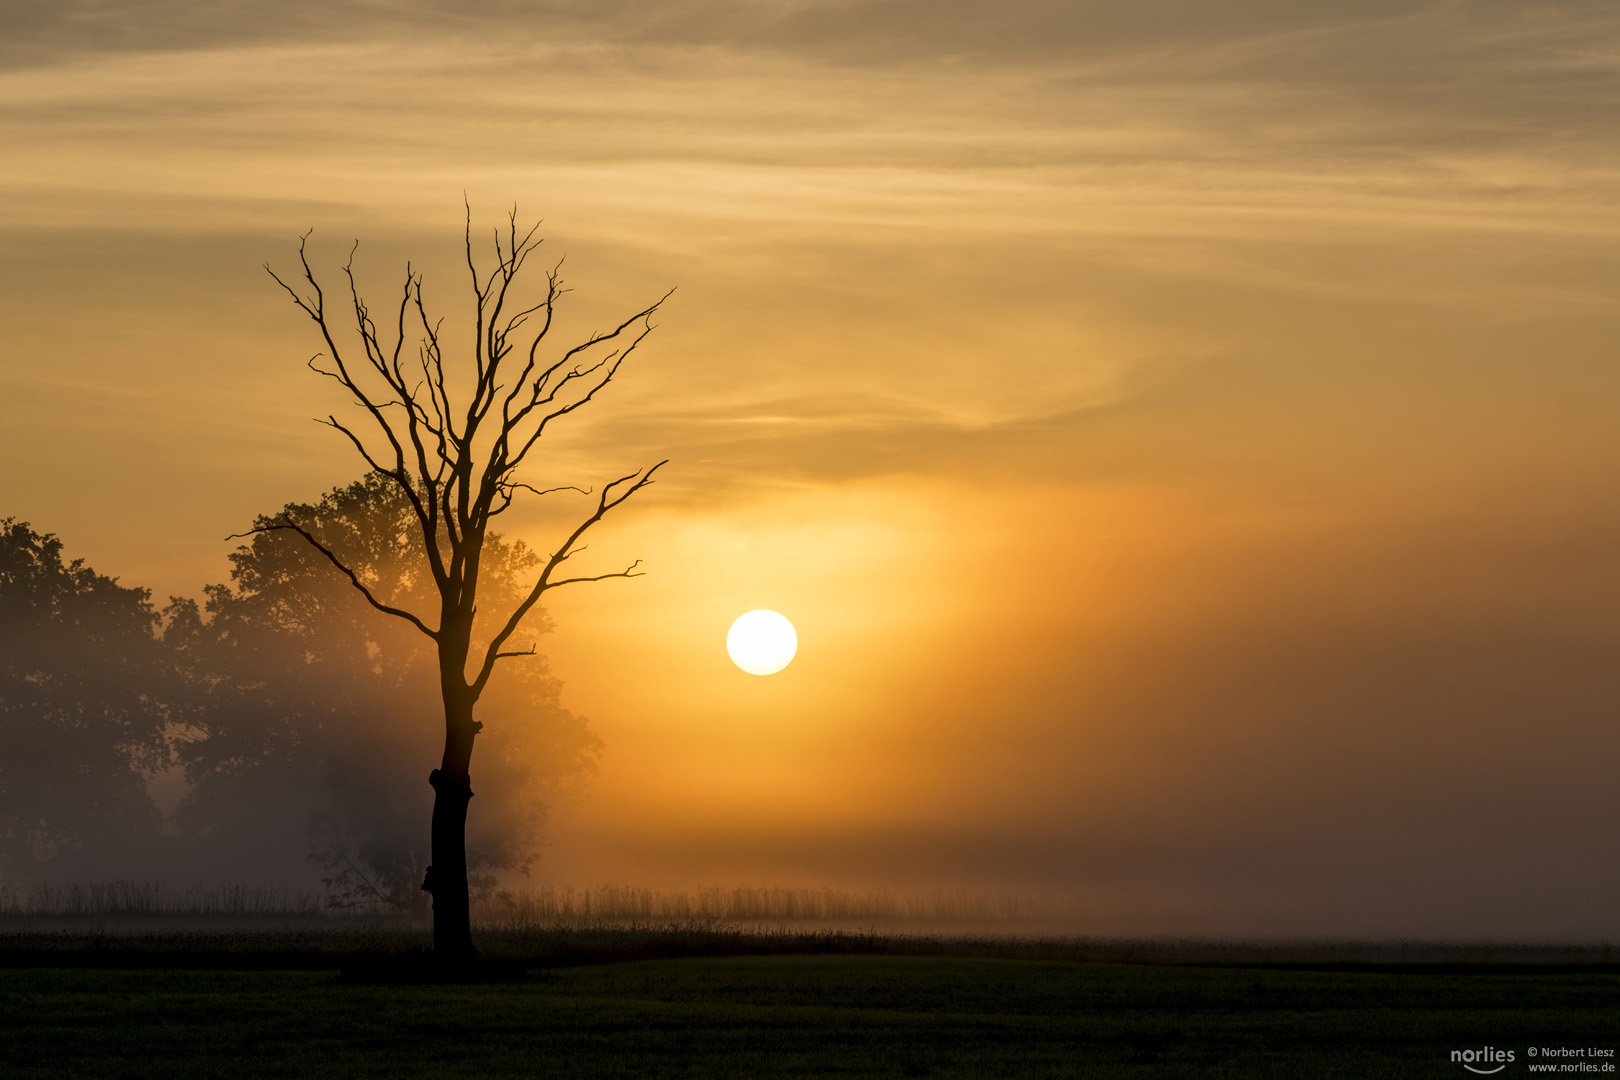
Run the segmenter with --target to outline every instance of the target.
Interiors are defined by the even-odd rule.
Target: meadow
[[[50,1077],[174,1076],[787,1077],[1019,1076],[1408,1077],[1465,1075],[1448,1058],[1454,1048],[1525,1045],[1613,1045],[1620,976],[1609,974],[1462,974],[1140,965],[868,954],[685,958],[541,969],[513,982],[422,984],[372,979],[351,971],[33,968],[0,970],[0,1066],[8,1075]]]
[[[1610,946],[1419,942],[1131,940],[1002,932],[1026,919],[1006,904],[975,933],[943,932],[915,916],[908,931],[809,924],[805,896],[783,891],[775,902],[798,920],[763,918],[765,891],[685,895],[686,916],[672,919],[675,894],[620,892],[564,893],[485,905],[477,938],[484,957],[473,969],[444,970],[431,963],[428,928],[392,917],[322,914],[296,895],[192,894],[133,887],[35,895],[0,914],[0,1075],[36,1077],[190,1076],[859,1077],[1292,1077],[1465,1076],[1450,1051],[1489,1045],[1519,1051],[1512,1075],[1524,1075],[1527,1046],[1615,1046],[1620,1026],[1620,951]],[[754,903],[747,917],[715,914],[716,905]],[[857,897],[830,897],[838,913],[853,911]],[[948,913],[907,899],[916,915]]]

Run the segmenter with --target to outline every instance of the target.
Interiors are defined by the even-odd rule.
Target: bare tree
[[[549,426],[593,400],[652,330],[651,317],[669,295],[577,345],[541,356],[563,289],[557,266],[547,271],[543,298],[525,307],[512,289],[527,260],[540,246],[535,227],[520,235],[515,208],[504,231],[494,230],[495,266],[483,273],[474,254],[470,207],[465,238],[466,260],[476,301],[476,323],[470,358],[445,360],[440,321],[429,316],[423,300],[421,276],[408,264],[390,338],[386,342],[356,284],[352,252],[342,271],[347,282],[343,319],[352,318],[361,355],[342,345],[306,252],[307,232],[298,245],[305,293],[265,268],[319,329],[326,348],[309,362],[311,369],[340,383],[364,414],[361,433],[331,415],[321,422],[344,434],[372,471],[394,482],[411,506],[420,533],[421,559],[437,592],[439,611],[419,614],[374,595],[367,582],[307,528],[291,518],[258,523],[251,532],[290,529],[319,551],[375,609],[410,623],[436,645],[445,720],[443,761],[428,779],[435,792],[431,829],[431,863],[422,887],[433,896],[435,954],[448,959],[475,956],[470,931],[465,826],[471,791],[469,770],[474,741],[482,726],[473,713],[499,661],[535,652],[507,646],[522,621],[547,592],[567,585],[638,576],[639,560],[620,571],[568,577],[564,565],[582,549],[581,540],[604,516],[649,484],[664,460],[603,484],[589,513],[539,565],[538,579],[476,651],[474,629],[481,563],[491,523],[522,493],[593,492],[576,487],[537,489],[518,477]],[[419,332],[413,356],[407,357],[408,340]]]

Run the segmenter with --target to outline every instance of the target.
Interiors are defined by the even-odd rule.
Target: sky
[[[611,517],[589,552],[607,570],[641,557],[648,576],[559,593],[544,651],[606,746],[590,795],[557,811],[537,882],[1020,889],[1081,897],[1100,932],[1612,938],[1619,929],[1620,589],[1620,14],[1600,3],[964,2],[783,0],[237,3],[0,1],[0,381],[0,512],[56,534],[97,569],[166,598],[226,577],[227,536],[264,513],[356,478],[359,462],[315,417],[345,404],[303,366],[318,343],[262,267],[291,268],[306,229],[316,270],[334,276],[352,244],[368,296],[394,293],[409,258],[452,327],[470,305],[461,249],[465,196],[481,235],[512,208],[541,227],[572,288],[557,334],[579,339],[676,289],[612,391],[558,436],[533,482],[590,484],[669,457],[659,482]],[[729,622],[754,607],[782,611],[799,629],[799,657],[778,676],[748,676],[724,655]],[[569,504],[512,517],[512,532],[543,550]]]

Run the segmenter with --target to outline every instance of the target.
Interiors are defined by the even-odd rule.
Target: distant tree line
[[[110,849],[155,836],[165,827],[146,785],[161,770],[181,766],[189,788],[170,826],[202,842],[233,843],[233,825],[279,800],[298,806],[332,903],[424,911],[428,841],[419,775],[444,738],[436,656],[420,633],[375,611],[325,557],[294,533],[261,531],[231,555],[231,582],[205,586],[203,601],[174,597],[160,610],[144,588],[129,587],[65,557],[60,539],[10,518],[0,522],[0,882],[19,884],[48,875],[52,862],[69,853]],[[491,684],[480,708],[502,722],[489,725],[477,812],[469,820],[468,856],[476,887],[490,888],[495,870],[526,870],[536,858],[549,801],[589,781],[601,746],[585,721],[560,706],[560,685],[539,655],[513,665]],[[346,562],[375,594],[397,604],[425,606],[433,584],[420,579],[415,521],[397,486],[375,475],[273,516],[298,520]],[[492,536],[486,548],[480,604],[509,611],[536,556],[521,543]],[[548,618],[536,608],[522,627],[531,641],[551,629]]]

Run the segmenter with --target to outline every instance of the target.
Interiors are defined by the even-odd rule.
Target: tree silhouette
[[[61,541],[10,518],[0,521],[0,871],[16,877],[39,862],[66,853],[156,834],[162,821],[146,790],[144,775],[166,763],[166,727],[177,686],[157,632],[158,618],[145,589],[125,587],[78,561],[63,562]]]
[[[470,932],[466,837],[472,749],[483,724],[473,714],[500,660],[535,654],[507,644],[546,593],[562,586],[637,575],[638,562],[616,572],[568,576],[564,565],[581,550],[581,540],[603,517],[650,483],[664,461],[604,483],[597,494],[574,487],[536,488],[519,477],[549,427],[593,400],[652,329],[650,318],[668,296],[579,344],[544,354],[557,303],[565,292],[556,266],[546,273],[544,296],[534,303],[520,303],[512,286],[539,245],[536,225],[520,235],[514,210],[504,231],[494,230],[495,267],[480,272],[474,251],[469,208],[464,241],[476,312],[470,356],[445,358],[441,322],[427,314],[420,276],[408,265],[388,341],[359,293],[351,255],[343,269],[358,354],[343,344],[307,255],[308,234],[300,240],[299,254],[306,294],[265,268],[317,327],[326,348],[308,366],[342,385],[364,414],[364,435],[330,414],[323,422],[345,436],[374,473],[394,483],[414,516],[416,555],[433,598],[417,611],[379,596],[353,566],[302,522],[287,516],[256,524],[250,533],[290,530],[321,554],[373,608],[411,625],[434,644],[444,718],[442,761],[428,779],[435,792],[430,835],[432,861],[421,887],[433,895],[435,953],[449,959],[476,955]],[[491,525],[521,492],[539,496],[574,490],[594,499],[594,506],[550,554],[538,559],[534,579],[514,608],[493,620],[493,632],[474,650],[481,577]],[[407,358],[408,338],[420,332],[413,356]]]
[[[259,820],[267,802],[296,806],[310,824],[315,858],[326,868],[329,903],[426,912],[427,896],[418,888],[429,854],[409,780],[443,739],[443,714],[433,707],[439,677],[433,644],[405,622],[379,614],[315,548],[286,530],[259,533],[232,554],[232,584],[207,586],[206,617],[193,600],[172,601],[164,639],[192,691],[192,707],[175,753],[192,787],[176,814],[181,833],[226,836]],[[548,807],[542,794],[576,786],[591,775],[599,744],[584,721],[561,707],[559,683],[538,656],[506,672],[487,689],[479,710],[490,725],[481,773],[489,781],[467,838],[470,876],[492,886],[495,869],[526,870],[533,860]],[[295,519],[388,603],[421,609],[433,595],[415,552],[415,513],[392,480],[373,473],[310,504],[291,504],[256,524]],[[523,544],[487,536],[479,591],[486,606],[514,608],[538,560]],[[549,631],[549,620],[538,610],[524,624],[535,635]]]

